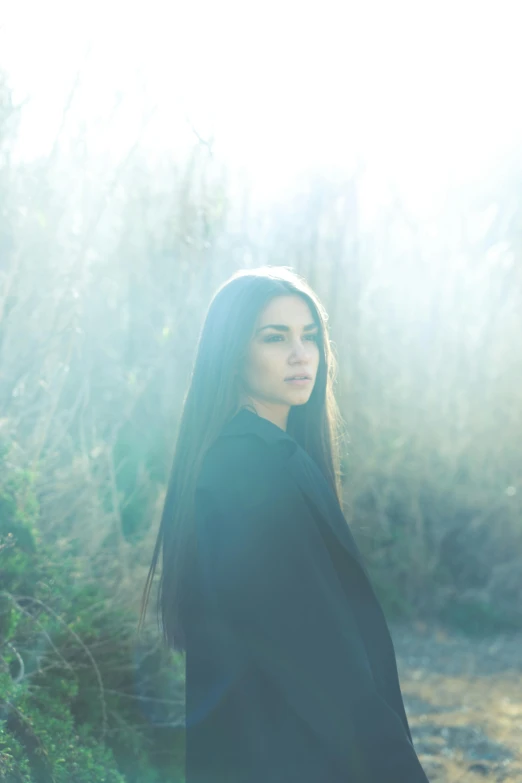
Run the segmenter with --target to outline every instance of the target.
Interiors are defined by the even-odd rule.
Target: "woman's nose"
[[[303,343],[299,341],[293,347],[291,352],[292,356],[297,357],[307,357],[307,352],[308,346],[304,345]]]

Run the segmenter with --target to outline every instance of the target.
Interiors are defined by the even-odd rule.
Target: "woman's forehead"
[[[309,305],[302,297],[295,295],[274,297],[260,313],[257,318],[258,326],[262,326],[269,323],[276,323],[290,326],[302,324],[303,326],[314,321],[312,312]]]

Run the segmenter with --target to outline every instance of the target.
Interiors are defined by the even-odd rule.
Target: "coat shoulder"
[[[290,483],[290,477],[285,469],[283,452],[276,445],[270,444],[254,433],[224,437],[219,437],[206,453],[203,460],[197,483],[198,489],[210,491],[215,494],[240,496],[244,494],[252,499],[264,497],[266,493]]]

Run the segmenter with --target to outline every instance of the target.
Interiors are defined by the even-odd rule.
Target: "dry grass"
[[[398,630],[394,632],[403,694],[416,749],[431,783],[475,783],[479,780],[488,782],[519,783],[522,779],[522,675],[522,634],[477,640],[441,630],[424,628],[423,632]]]

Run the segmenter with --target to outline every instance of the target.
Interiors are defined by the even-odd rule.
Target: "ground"
[[[402,692],[416,750],[431,783],[522,783],[522,632],[499,634],[478,639],[432,625],[389,623],[396,651]]]

